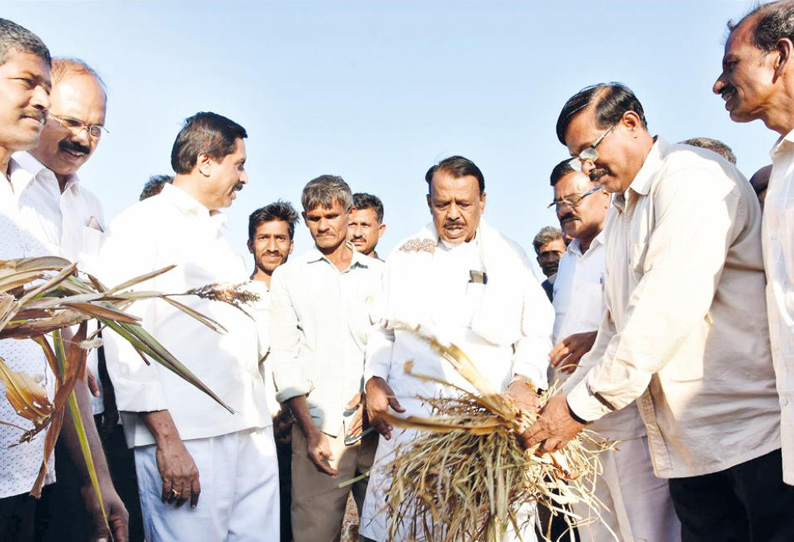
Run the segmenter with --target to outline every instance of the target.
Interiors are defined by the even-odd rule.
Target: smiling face
[[[364,255],[368,256],[372,255],[375,250],[378,243],[386,228],[385,224],[378,223],[376,210],[371,208],[357,209],[351,210],[347,238],[356,248],[356,250]]]
[[[289,224],[282,220],[273,220],[261,223],[257,227],[253,239],[249,239],[248,244],[249,251],[254,255],[256,267],[267,275],[271,275],[276,268],[286,262],[294,247],[293,243],[289,236]]]
[[[444,169],[438,169],[433,175],[427,202],[430,209],[434,224],[441,239],[451,244],[458,244],[470,241],[474,238],[485,206],[486,194],[480,194],[479,183],[476,177],[469,175],[461,177],[454,177]]]
[[[776,51],[766,52],[754,45],[752,39],[752,34],[755,22],[750,18],[733,30],[726,44],[722,63],[723,67],[722,72],[713,87],[713,93],[721,95],[725,103],[725,108],[729,113],[731,119],[736,122],[747,122],[758,119],[765,119],[768,112],[778,92],[776,83],[775,64],[780,54]]]
[[[574,208],[567,204],[563,204],[557,207],[556,211],[563,233],[572,239],[579,239],[587,244],[601,231],[609,208],[609,194],[601,189],[583,198]],[[573,196],[580,196],[598,186],[591,181],[587,175],[579,172],[572,172],[560,178],[554,188],[554,196],[556,201]]]
[[[625,192],[641,168],[645,158],[653,145],[653,139],[644,127],[640,118],[634,111],[626,111],[613,128],[597,126],[595,118],[595,106],[590,106],[574,117],[569,124],[565,134],[565,143],[572,157],[576,157],[586,148],[590,146],[609,130],[608,135],[601,140],[597,148],[597,158],[592,162],[583,162],[582,171],[588,175],[592,181],[603,185],[608,192]]]
[[[5,64],[0,65],[0,147],[6,149],[8,153],[30,149],[37,144],[46,120],[46,113],[50,106],[49,92],[50,88],[50,69],[46,62],[38,56],[30,53],[9,50]]]
[[[335,198],[331,207],[317,206],[303,213],[304,220],[309,229],[316,246],[322,253],[331,253],[346,241],[350,213],[346,211],[344,206]]]
[[[199,154],[199,169],[206,178],[201,201],[208,209],[213,210],[229,207],[237,197],[237,193],[243,188],[248,181],[247,173],[245,169],[246,155],[244,140],[238,137],[235,141],[234,151],[224,157],[219,161]]]
[[[96,149],[100,138],[91,136],[88,127],[93,125],[104,126],[105,121],[106,103],[105,93],[100,84],[93,76],[84,74],[68,74],[55,84],[50,95],[50,116],[43,130],[39,144],[31,153],[45,166],[54,172],[62,182],[66,176],[74,174],[90,157]],[[66,123],[73,125],[71,129],[67,127]]]

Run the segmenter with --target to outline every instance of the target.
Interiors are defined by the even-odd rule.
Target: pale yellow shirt
[[[765,201],[763,228],[764,260],[767,277],[767,299],[773,357],[781,408],[781,433],[784,479],[786,483],[794,485],[794,131],[779,140],[772,149],[773,168]]]
[[[585,420],[595,420],[636,400],[648,432],[649,443],[656,476],[668,478],[696,476],[721,471],[780,448],[780,415],[768,335],[761,247],[761,212],[752,188],[734,166],[708,152],[683,145],[670,145],[659,137],[627,192],[614,197],[606,228],[605,287],[607,311],[592,351],[582,359],[582,369],[567,384],[569,406]]]

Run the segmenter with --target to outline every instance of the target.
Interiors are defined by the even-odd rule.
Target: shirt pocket
[[[89,256],[97,256],[101,247],[103,235],[101,231],[89,226],[84,226],[82,229],[82,238],[80,250],[81,254]]]

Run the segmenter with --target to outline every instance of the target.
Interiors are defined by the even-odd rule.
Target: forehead
[[[566,249],[564,242],[562,238],[557,238],[541,246],[539,250],[540,253],[551,252],[564,252]]]
[[[335,197],[332,201],[332,205],[328,207],[322,205],[318,205],[305,212],[307,216],[318,217],[322,217],[332,215],[341,215],[344,211],[344,207]]]
[[[752,40],[752,35],[755,25],[755,20],[751,18],[743,22],[732,31],[725,45],[725,57],[732,55],[736,55],[740,53],[747,53],[753,50],[759,53],[763,52],[759,48],[755,46]]]
[[[373,223],[377,221],[377,214],[375,210],[371,208],[365,208],[363,209],[353,209],[351,213],[351,221],[362,222],[369,222]]]
[[[460,199],[471,199],[480,197],[479,184],[477,178],[471,175],[456,177],[444,170],[439,170],[434,173],[431,184],[431,196],[438,197]]]
[[[7,50],[6,61],[0,67],[0,71],[9,74],[17,74],[26,72],[34,76],[39,77],[48,83],[51,81],[49,65],[40,57],[34,54],[13,49]]]
[[[580,172],[571,172],[560,178],[554,188],[555,193],[559,196],[564,196],[581,193],[591,189],[594,185],[591,181],[588,176]]]
[[[269,235],[280,235],[289,236],[289,225],[286,221],[280,220],[270,220],[272,221],[263,222],[258,225],[256,229],[256,236]]]
[[[590,145],[596,140],[603,130],[596,126],[595,117],[595,108],[590,106],[575,116],[568,125],[565,135],[565,140],[567,148],[572,155],[578,154],[581,150]]]
[[[51,110],[56,114],[72,114],[76,115],[99,114],[104,117],[106,102],[106,97],[104,91],[99,83],[93,76],[80,74],[67,74],[64,78],[55,83],[52,89],[50,97],[51,103]]]

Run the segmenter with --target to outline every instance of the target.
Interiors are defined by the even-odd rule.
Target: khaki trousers
[[[327,436],[334,459],[331,464],[340,474],[336,477],[331,477],[318,471],[308,457],[305,437],[302,430],[295,424],[292,431],[292,503],[291,514],[293,537],[293,542],[339,542],[348,495],[352,491],[360,516],[367,485],[368,478],[342,488],[337,487],[342,483],[368,472],[372,465],[377,444],[377,433],[372,433],[364,437],[361,442],[351,446],[344,446],[344,430],[340,429],[340,434],[336,438]]]

